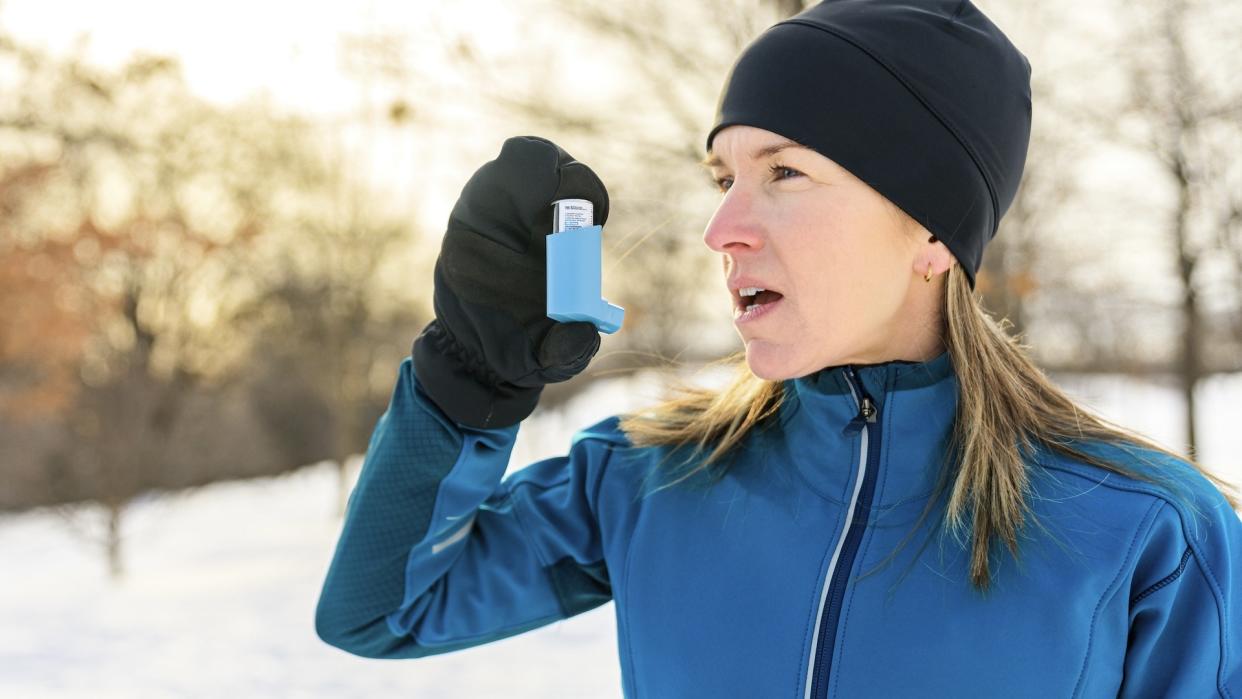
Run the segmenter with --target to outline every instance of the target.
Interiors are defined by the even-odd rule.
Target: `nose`
[[[738,252],[745,249],[758,250],[763,246],[765,236],[762,224],[753,203],[753,196],[735,183],[725,193],[719,205],[704,231],[704,242],[713,251],[723,253]]]

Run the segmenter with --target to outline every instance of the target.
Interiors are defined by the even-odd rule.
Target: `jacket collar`
[[[828,366],[804,377],[784,380],[785,396],[780,421],[791,449],[789,455],[810,487],[826,499],[848,502],[861,451],[859,403],[865,393],[877,409],[876,422],[868,424],[873,449],[878,436],[879,463],[873,509],[924,500],[933,487],[948,446],[957,406],[958,379],[947,351],[925,362],[895,360],[874,364]]]

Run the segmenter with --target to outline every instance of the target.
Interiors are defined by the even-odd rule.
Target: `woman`
[[[705,160],[723,193],[704,242],[720,255],[745,350],[734,381],[718,392],[682,386],[680,395],[643,412],[609,418],[577,433],[566,456],[540,461],[502,480],[519,423],[533,410],[543,385],[578,374],[598,349],[599,335],[589,323],[553,323],[543,315],[543,236],[550,228],[550,201],[570,197],[594,200],[600,225],[607,219],[607,193],[593,172],[545,139],[514,138],[468,182],[452,214],[435,272],[437,318],[419,335],[370,445],[317,610],[317,631],[329,643],[368,657],[420,657],[485,644],[616,600],[622,680],[627,697],[1242,696],[1242,526],[1230,500],[1196,464],[1077,408],[979,307],[972,291],[983,249],[1014,196],[1025,160],[1030,124],[1029,63],[969,1],[837,0],[773,26],[743,51],[726,82]]]

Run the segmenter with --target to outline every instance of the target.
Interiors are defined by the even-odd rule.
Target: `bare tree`
[[[144,491],[202,482],[207,475],[186,473],[187,463],[202,463],[180,431],[192,400],[245,373],[256,322],[270,296],[263,287],[309,251],[302,234],[317,231],[316,206],[334,199],[338,182],[318,154],[314,130],[296,118],[276,116],[260,103],[225,110],[206,104],[188,92],[173,61],[141,56],[116,71],[95,69],[74,58],[56,62],[9,42],[0,42],[25,68],[0,111],[8,146],[18,152],[4,188],[6,260],[34,260],[55,267],[53,298],[61,305],[79,300],[71,352],[60,354],[8,341],[26,335],[13,323],[30,314],[5,314],[0,322],[0,376],[17,376],[18,367],[41,383],[57,369],[48,360],[68,361],[76,387],[57,408],[66,436],[46,468],[44,501],[96,500],[109,512],[104,543],[113,575],[122,574],[122,519],[127,503]],[[376,240],[394,233],[361,214],[344,226],[377,234],[327,250],[317,245],[313,251],[341,264],[378,256]],[[343,281],[335,281],[327,312],[339,310]],[[326,355],[338,357],[351,342],[341,335]],[[27,264],[9,276],[28,289]],[[302,346],[303,353],[323,352],[323,348]],[[15,181],[22,171],[41,174]],[[245,471],[231,465],[220,472]],[[328,400],[345,399],[340,390]],[[28,406],[31,392],[20,392]]]
[[[430,319],[378,281],[387,258],[412,238],[409,221],[379,221],[366,210],[366,200],[346,196],[320,216],[302,223],[302,234],[291,244],[309,261],[307,267],[272,267],[272,277],[264,282],[265,294],[256,302],[264,311],[255,328],[257,360],[282,364],[275,375],[298,384],[302,391],[292,390],[286,385],[265,384],[264,394],[256,397],[267,406],[264,417],[288,444],[290,453],[304,459],[327,456],[338,465],[337,511],[343,515],[350,487],[346,457],[365,451],[370,433],[390,394],[392,379],[389,372],[409,350],[411,333]],[[318,432],[308,428],[306,418],[320,422]]]
[[[1230,4],[1183,0],[1163,0],[1158,3],[1127,4],[1126,14],[1131,20],[1121,58],[1130,79],[1121,114],[1088,113],[1092,123],[1103,135],[1149,156],[1164,175],[1172,202],[1166,207],[1168,257],[1176,289],[1175,304],[1169,307],[1179,329],[1173,370],[1184,398],[1187,444],[1191,455],[1196,452],[1196,389],[1203,379],[1216,373],[1242,371],[1242,336],[1236,335],[1237,317],[1242,311],[1242,299],[1228,292],[1242,286],[1238,239],[1230,233],[1237,220],[1239,167],[1229,148],[1236,149],[1242,134],[1242,82],[1237,71],[1217,71],[1219,64],[1237,57],[1239,23],[1242,13]]]

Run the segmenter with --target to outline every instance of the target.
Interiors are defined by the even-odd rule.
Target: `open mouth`
[[[738,290],[734,298],[736,308],[745,311],[754,306],[759,306],[773,303],[783,298],[783,294],[777,291],[768,289],[743,288]]]
[[[750,288],[743,288],[736,292],[734,298],[734,321],[744,321],[759,317],[776,307],[783,298],[783,293],[774,290]]]

